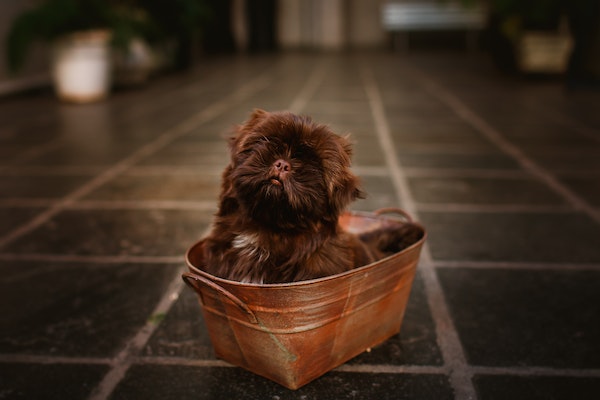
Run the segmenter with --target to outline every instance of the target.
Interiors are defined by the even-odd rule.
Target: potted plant
[[[572,43],[572,39],[568,31],[566,9],[562,0],[488,0],[490,12],[490,23],[492,43],[492,53],[497,64],[505,70],[529,73],[563,73],[566,69]]]
[[[196,54],[200,51],[203,29],[214,17],[214,4],[224,0],[170,0],[166,7],[164,0],[138,0],[138,4],[153,21],[153,29],[147,37],[148,41],[156,48],[169,53],[171,66],[177,69],[184,69],[193,65]]]
[[[9,69],[15,72],[21,67],[33,43],[37,41],[52,43],[51,71],[55,90],[59,98],[67,101],[83,103],[103,99],[108,93],[110,88],[111,68],[111,47],[126,48],[133,37],[137,37],[152,29],[152,24],[143,9],[136,6],[133,1],[103,0],[44,0],[17,17],[11,26],[7,38],[7,58]]]

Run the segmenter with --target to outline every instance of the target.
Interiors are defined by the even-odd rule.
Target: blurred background
[[[600,0],[18,0],[0,0],[0,398],[88,399],[459,399],[596,400],[600,391],[600,34]],[[216,359],[197,299],[181,280],[185,250],[206,233],[216,209],[221,173],[229,158],[224,137],[255,108],[306,113],[339,133],[351,133],[354,144],[353,168],[370,196],[351,205],[355,211],[402,206],[427,228],[428,235],[400,334],[295,393]]]
[[[336,51],[371,48],[399,51],[418,51],[423,49],[475,51],[486,52],[502,72],[513,74],[537,74],[565,76],[570,87],[597,87],[600,74],[599,0],[405,0],[175,0],[168,3],[156,0],[3,0],[0,4],[0,53],[4,59],[0,66],[0,95],[50,83],[56,62],[59,44],[76,37],[83,41],[81,32],[105,32],[110,54],[110,82],[119,85],[139,84],[155,74],[188,68],[209,56],[226,53],[249,53],[297,50]]]

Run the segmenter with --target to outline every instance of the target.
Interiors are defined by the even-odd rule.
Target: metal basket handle
[[[200,289],[199,284],[206,286],[220,294],[226,297],[246,314],[250,322],[254,324],[258,324],[258,320],[253,311],[249,308],[247,304],[230,292],[216,283],[202,276],[192,273],[186,272],[182,274],[184,282],[198,292]]]
[[[395,214],[400,215],[404,220],[405,218],[406,222],[412,223],[413,221],[412,217],[405,211],[403,209],[392,207],[388,207],[390,208],[382,208],[375,211],[373,213],[379,216],[389,214]]]

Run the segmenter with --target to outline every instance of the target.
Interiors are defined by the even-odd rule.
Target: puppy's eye
[[[302,149],[297,149],[292,155],[293,158],[302,158],[305,154],[304,150]]]
[[[294,158],[310,158],[312,154],[312,150],[307,146],[298,146],[298,147],[294,149],[292,156]]]

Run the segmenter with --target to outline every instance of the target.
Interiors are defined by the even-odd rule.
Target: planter
[[[111,69],[110,33],[105,30],[95,30],[74,33],[62,38],[55,43],[53,48],[52,69],[53,82],[57,96],[63,101],[78,103],[85,103],[97,101],[105,98],[109,93],[111,83],[110,79]]]
[[[569,56],[572,48],[572,41],[570,36],[566,33],[540,32],[526,32],[519,38],[516,49],[518,66],[521,71],[527,73],[564,73],[567,68]]]
[[[408,248],[374,263],[339,274],[312,280],[280,284],[246,284],[219,278],[203,271],[202,240],[189,249],[186,258],[190,272],[183,275],[184,280],[195,290],[201,303],[203,316],[217,357],[274,381],[290,389],[296,389],[399,332],[425,236],[424,228],[421,238]],[[353,212],[342,215],[339,223],[347,230],[353,232],[367,231],[391,223],[397,224],[399,220],[385,215]]]

